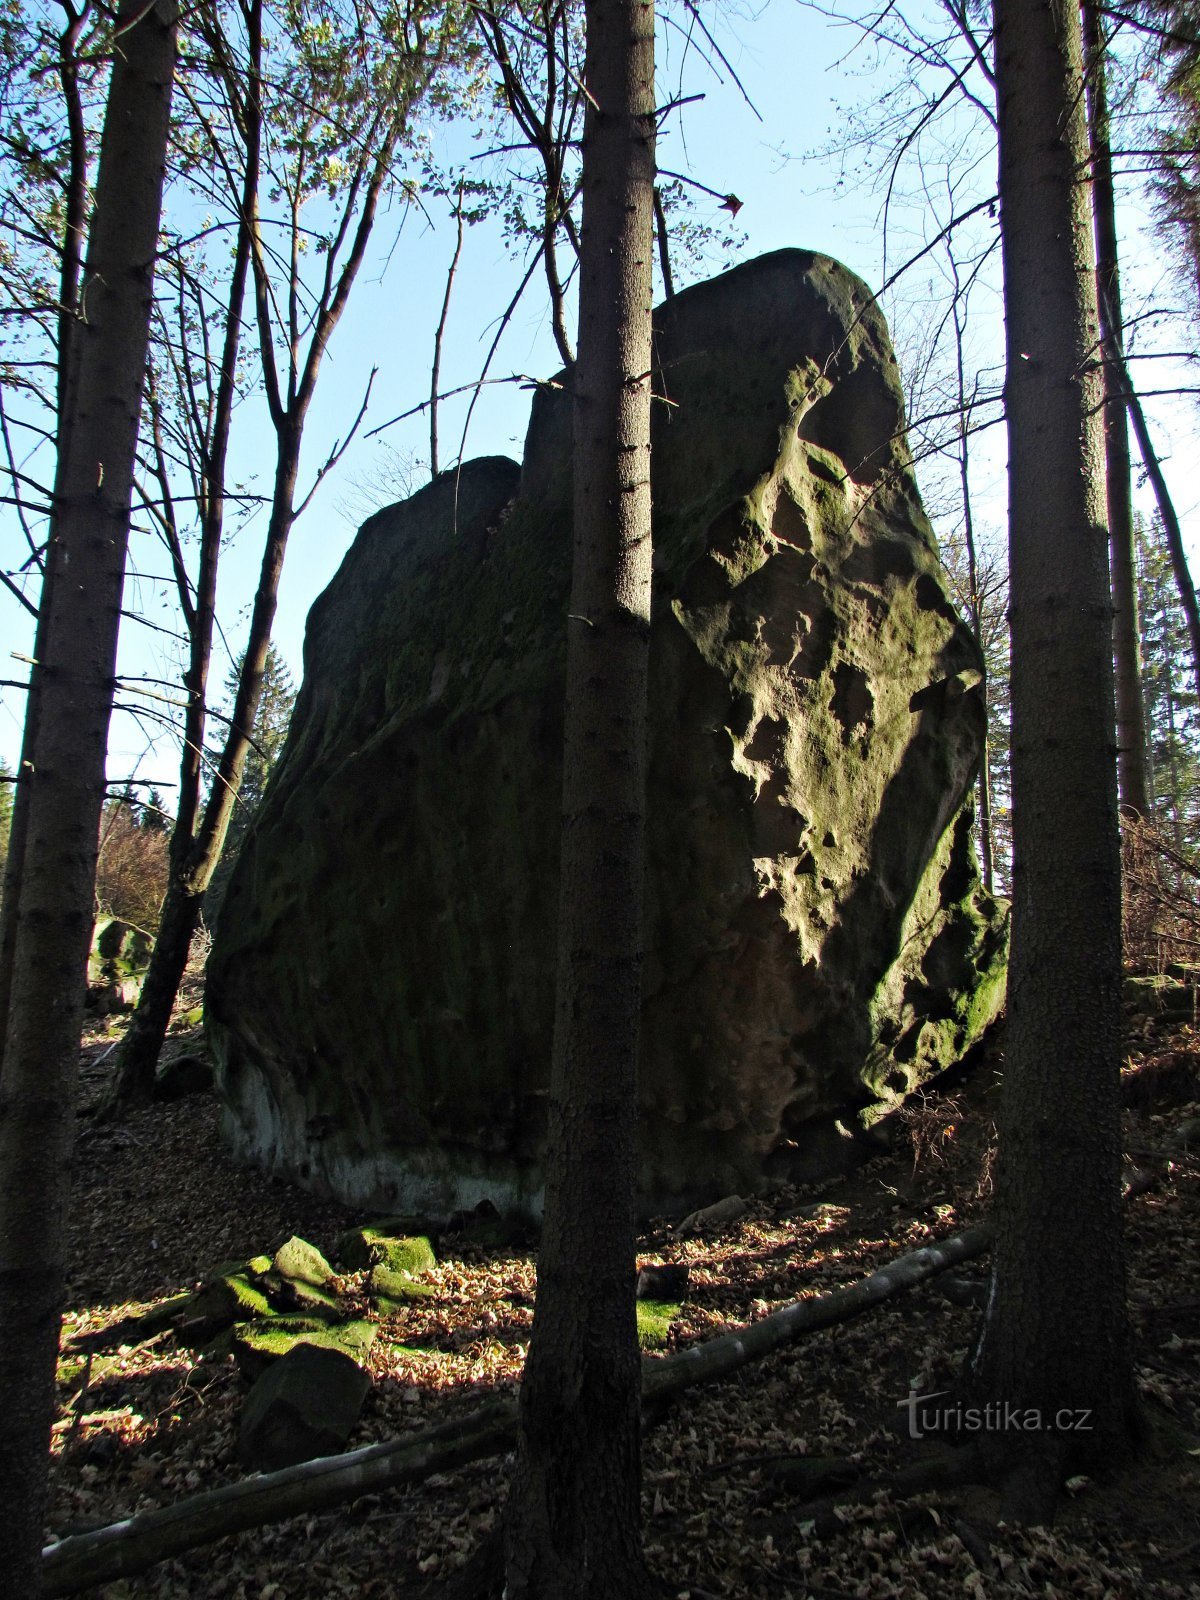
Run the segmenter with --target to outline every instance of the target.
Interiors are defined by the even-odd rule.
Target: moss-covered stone
[[[272,1262],[273,1270],[285,1279],[323,1289],[332,1282],[335,1276],[334,1270],[316,1247],[297,1236],[291,1236],[276,1252]]]
[[[254,1315],[270,1315],[271,1308],[269,1300],[261,1285],[246,1270],[229,1272],[208,1278],[192,1297],[187,1310],[188,1321],[234,1322]]]
[[[394,1273],[415,1276],[436,1265],[437,1257],[428,1235],[407,1233],[404,1226],[412,1220],[405,1218],[386,1218],[343,1233],[339,1238],[337,1252],[339,1258],[350,1271],[364,1270],[379,1265]]]
[[[434,1286],[417,1282],[408,1272],[394,1270],[384,1265],[377,1265],[371,1269],[366,1285],[369,1296],[386,1315],[402,1308],[406,1303],[431,1295],[434,1291]]]
[[[666,1348],[670,1326],[681,1310],[681,1303],[644,1299],[640,1299],[635,1302],[637,1325],[638,1345],[645,1350],[656,1350]]]
[[[365,1360],[377,1333],[377,1325],[364,1319],[348,1320],[333,1324],[314,1318],[299,1316],[270,1316],[239,1324],[234,1328],[230,1348],[242,1369],[254,1377],[270,1363],[302,1343],[338,1350],[360,1363]]]
[[[885,324],[866,285],[826,256],[782,250],[675,296],[655,314],[659,406],[654,420],[655,580],[651,633],[646,924],[641,1083],[641,1177],[646,1204],[678,1209],[785,1177],[813,1179],[844,1165],[881,1109],[961,1056],[996,1014],[1004,986],[1005,911],[981,892],[970,843],[969,808],[985,726],[978,650],[952,606],[905,445],[903,398]],[[208,1020],[230,1136],[241,1153],[357,1204],[453,1212],[488,1195],[502,1207],[538,1207],[553,1008],[563,681],[571,554],[570,403],[561,386],[536,396],[522,468],[494,459],[470,463],[368,521],[308,621],[303,685],[287,744],[228,890],[208,971]]]

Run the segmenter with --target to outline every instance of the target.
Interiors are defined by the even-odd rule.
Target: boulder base
[[[980,658],[951,603],[904,442],[902,394],[886,328],[865,285],[828,257],[784,250],[677,295],[656,313],[655,588],[652,622],[641,1116],[643,1202],[677,1210],[780,1178],[813,1178],[847,1166],[871,1124],[913,1088],[960,1057],[998,1013],[1004,987],[1005,915],[980,889],[972,851],[970,797],[985,733]],[[207,1018],[230,1137],[244,1155],[364,1206],[450,1211],[489,1196],[506,1209],[538,1209],[553,1005],[563,682],[571,556],[570,403],[560,383],[537,395],[522,468],[500,458],[471,462],[368,521],[308,621],[303,685],[286,748],[228,889],[209,966]]]

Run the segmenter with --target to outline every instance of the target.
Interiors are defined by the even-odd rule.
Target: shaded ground
[[[978,1312],[949,1298],[936,1282],[683,1398],[645,1441],[645,1528],[650,1559],[676,1595],[879,1600],[977,1596],[1200,1596],[1200,1257],[1200,1131],[1182,1145],[1176,1132],[1200,1114],[1200,1031],[1187,1022],[1132,1018],[1127,1144],[1134,1164],[1157,1175],[1153,1189],[1128,1203],[1129,1253],[1140,1387],[1154,1438],[1144,1461],[1107,1484],[1076,1480],[1053,1532],[1004,1528],[991,1495],[974,1487],[847,1507],[831,1520],[812,1505],[812,1459],[849,1456],[882,1473],[937,1450],[937,1439],[909,1441],[905,1395],[951,1388]],[[978,1218],[987,1200],[993,1065],[985,1063],[958,1098],[931,1101],[911,1119],[904,1147],[838,1186],[772,1192],[718,1238],[678,1241],[664,1224],[641,1240],[642,1259],[688,1262],[692,1285],[670,1341],[678,1346],[755,1319],[797,1297],[825,1292]],[[189,1286],[216,1263],[271,1250],[294,1232],[325,1248],[358,1214],[233,1165],[218,1143],[216,1101],[202,1096],[135,1115],[123,1129],[81,1122],[71,1222],[72,1282],[64,1340]],[[65,1363],[54,1445],[52,1533],[61,1537],[237,1478],[236,1418],[245,1383],[230,1359],[205,1363],[164,1337],[94,1360],[86,1389],[80,1361]],[[506,1464],[501,1460],[227,1540],[100,1591],[107,1596],[247,1600],[405,1596],[448,1577],[493,1525],[502,1501]],[[529,1250],[484,1251],[449,1239],[430,1279],[437,1293],[386,1321],[369,1359],[376,1382],[351,1446],[393,1437],[472,1406],[517,1382],[532,1314],[535,1263]],[[98,1039],[86,1052],[84,1102],[98,1095],[111,1066]]]

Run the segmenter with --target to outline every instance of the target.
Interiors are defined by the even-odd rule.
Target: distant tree
[[[1195,0],[1139,0],[1131,9],[1150,46],[1150,69],[1158,91],[1157,136],[1141,154],[1149,164],[1160,229],[1196,316],[1200,316],[1200,4]]]
[[[1149,739],[1151,816],[1179,852],[1195,856],[1200,850],[1200,708],[1191,667],[1190,637],[1158,519],[1148,529],[1140,529],[1138,575],[1143,683]]]
[[[3,892],[2,886],[4,879],[9,847],[13,806],[13,791],[14,787],[12,770],[6,762],[0,761],[0,898]]]
[[[1119,258],[1119,235],[1108,99],[1108,37],[1096,0],[1086,0],[1082,10],[1087,67],[1087,101],[1093,177],[1093,208],[1096,243],[1099,328],[1104,351],[1106,499],[1110,538],[1119,798],[1125,816],[1147,816],[1149,811],[1145,722],[1140,674],[1129,422],[1117,358],[1123,352],[1125,339]]]
[[[166,889],[168,874],[166,829],[155,820],[147,821],[148,810],[124,796],[107,801],[102,817],[95,892],[96,914],[112,916],[152,935],[158,919]]]
[[[204,903],[205,918],[210,927],[218,913],[243,840],[264,797],[268,780],[281,752],[291,719],[297,692],[288,666],[273,644],[269,648],[263,676],[263,688],[256,713],[250,748],[237,801],[226,835],[220,863],[213,875]],[[226,688],[232,702],[236,695],[241,663],[235,663],[226,679]]]
[[[1008,614],[1008,578],[1006,553],[975,535],[968,539],[963,524],[942,537],[940,548],[955,602],[968,620],[984,660],[987,715],[986,745],[978,783],[979,827],[979,854],[986,888],[1004,894],[1011,893],[1010,676]]]

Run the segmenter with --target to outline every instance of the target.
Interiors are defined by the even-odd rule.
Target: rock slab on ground
[[[239,1435],[239,1456],[244,1464],[254,1470],[273,1471],[343,1450],[357,1421],[370,1386],[370,1378],[356,1362],[339,1350],[301,1342],[268,1367],[253,1385],[244,1402]]]
[[[866,286],[830,258],[794,250],[769,255],[677,295],[656,312],[655,559],[649,722],[646,939],[641,1081],[643,1203],[677,1211],[781,1178],[813,1179],[849,1166],[873,1123],[975,1042],[998,1012],[1004,988],[1005,914],[979,887],[968,806],[985,734],[980,656],[951,602],[904,441],[904,403],[885,325]],[[357,1205],[446,1212],[489,1196],[504,1209],[538,1209],[553,1010],[563,683],[571,553],[570,402],[561,383],[537,394],[522,467],[497,457],[469,463],[368,521],[308,621],[303,684],[287,744],[227,892],[208,969],[208,1021],[230,1140],[240,1154]]]

